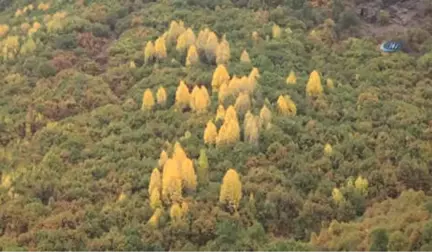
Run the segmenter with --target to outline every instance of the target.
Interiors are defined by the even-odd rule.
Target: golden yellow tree
[[[216,142],[217,135],[218,135],[216,126],[214,124],[212,121],[208,121],[206,127],[204,131],[204,142],[207,144],[215,144]]]
[[[162,210],[161,208],[157,208],[150,219],[149,218],[148,225],[149,225],[155,228],[158,226],[160,217],[162,216]]]
[[[161,175],[158,169],[156,168],[154,168],[150,177],[150,180],[148,190],[149,195],[151,195],[154,190],[160,191],[162,186],[162,182]]]
[[[213,91],[217,91],[222,84],[224,83],[228,83],[230,79],[230,78],[229,74],[226,68],[223,64],[219,64],[221,65],[218,65],[213,74],[212,81],[211,86],[212,84]]]
[[[237,114],[243,115],[245,112],[251,108],[251,103],[250,99],[249,94],[244,92],[245,93],[240,93],[235,102],[235,106],[234,104],[235,110],[239,113]]]
[[[240,129],[239,125],[238,120],[234,119],[227,119],[227,115],[223,124],[220,130],[216,139],[216,145],[219,146],[234,144],[240,140]]]
[[[190,98],[189,90],[184,81],[180,81],[179,85],[176,92],[176,105],[180,108],[186,108],[188,105],[189,107],[191,96]]]
[[[152,41],[148,41],[144,49],[144,60],[146,64],[150,63],[155,57],[155,46],[154,46]]]
[[[234,107],[235,106],[230,105],[227,109],[225,114],[224,121],[227,121],[234,120],[238,122],[237,112],[236,111]]]
[[[187,191],[195,191],[197,186],[197,179],[194,168],[193,163],[193,161],[188,158],[187,158],[183,160],[181,168],[182,182],[183,188]]]
[[[332,192],[332,197],[334,201],[338,204],[339,204],[344,201],[344,197],[342,193],[338,188],[334,188]]]
[[[155,42],[154,51],[155,49],[155,57],[160,60],[164,59],[167,57],[167,53],[166,42],[164,38],[163,37],[159,37]]]
[[[259,137],[259,129],[260,127],[259,122],[259,117],[253,115],[248,112],[248,116],[245,117],[244,128],[244,138],[245,142],[255,145],[259,144],[258,143]]]
[[[228,90],[227,95],[230,95],[235,96],[243,90],[244,84],[245,81],[249,81],[248,78],[244,77],[240,78],[235,75],[234,75],[229,82],[228,86]]]
[[[165,202],[180,202],[182,196],[181,191],[182,193],[182,180],[178,166],[177,160],[172,159],[168,159],[165,164],[163,169],[162,184],[162,196]]]
[[[216,51],[219,44],[217,35],[213,32],[210,31],[208,34],[207,39],[205,46],[205,53],[206,57],[209,62],[213,62],[216,56]]]
[[[286,115],[292,116],[296,115],[296,106],[289,96],[284,96],[280,95],[277,101],[278,109],[281,114]]]
[[[242,186],[238,173],[233,169],[229,169],[226,173],[223,179],[220,191],[220,195],[219,200],[222,204],[227,205],[228,207],[231,211],[236,210],[239,208],[239,204],[242,197]]]
[[[246,49],[242,51],[240,58],[240,62],[245,63],[251,63],[251,62],[248,52],[246,50]]]
[[[191,28],[189,28],[179,36],[177,40],[176,50],[182,53],[188,48],[192,45],[194,45],[196,41],[196,38],[194,33]]]
[[[166,39],[171,43],[175,42],[180,35],[185,32],[186,28],[185,30],[184,23],[181,21],[178,22],[174,20],[172,22],[171,20],[170,26],[168,30],[166,35]]]
[[[0,27],[0,37],[4,37],[9,31],[9,26],[6,24],[1,24]]]
[[[206,88],[205,87],[205,86],[200,87],[202,88],[198,88],[198,90],[195,96],[193,96],[194,101],[194,105],[193,110],[197,112],[198,113],[204,113],[208,110],[207,109],[210,104],[210,98]]]
[[[355,186],[356,190],[357,190],[363,195],[367,195],[368,189],[368,181],[367,179],[362,177],[363,176],[359,176],[356,180],[355,182]]]
[[[199,183],[203,185],[207,185],[209,181],[208,177],[208,173],[209,165],[208,160],[205,149],[201,149],[200,151],[200,155],[198,161],[197,175]]]
[[[225,115],[225,109],[223,105],[221,104],[220,104],[217,109],[216,114],[215,122],[216,120],[216,122],[220,120],[223,120]]]
[[[2,42],[2,52],[4,59],[14,59],[18,52],[20,47],[19,39],[18,36],[9,36],[4,40]]]
[[[143,98],[142,105],[141,109],[144,110],[151,110],[153,107],[155,103],[153,95],[151,90],[147,88],[143,94]]]
[[[231,54],[229,42],[224,38],[218,45],[216,49],[216,63],[219,64],[226,64],[229,62]]]
[[[195,108],[196,100],[197,96],[201,95],[199,94],[200,90],[198,86],[199,85],[195,85],[190,95],[189,106],[194,112],[197,109]]]
[[[267,107],[266,105],[263,105],[262,109],[260,111],[260,124],[263,128],[268,129],[270,125],[272,117],[272,113],[271,112]]]
[[[196,45],[199,52],[200,53],[205,53],[206,46],[207,42],[210,32],[211,31],[207,28],[204,28],[206,29],[200,31],[196,40]]]
[[[179,170],[180,172],[182,168],[181,167],[184,160],[188,158],[186,153],[183,148],[179,142],[176,142],[174,145],[173,157],[172,157],[177,163]]]
[[[199,62],[199,57],[197,49],[195,45],[191,45],[188,50],[186,60],[186,66],[190,66],[195,64]]]
[[[163,167],[165,163],[169,158],[167,152],[165,150],[161,150],[163,151],[160,154],[160,159],[159,157],[158,163],[159,167]]]
[[[255,67],[251,70],[251,71],[249,75],[250,78],[258,79],[260,76],[259,69]]]
[[[181,221],[183,216],[183,212],[179,204],[178,203],[174,203],[171,207],[170,212],[170,217],[173,223],[177,223]]]
[[[310,75],[306,88],[306,92],[308,96],[315,96],[313,97],[319,96],[323,93],[323,89],[321,83],[321,79],[319,74],[315,69]]]
[[[227,82],[225,82],[221,84],[219,88],[218,95],[218,100],[220,104],[223,104],[226,98],[228,97],[229,93],[229,88]]]
[[[327,156],[331,156],[333,151],[332,147],[331,145],[327,143],[328,144],[325,144],[324,150],[324,154]]]
[[[153,190],[150,195],[150,207],[154,210],[161,207],[162,206],[161,197],[160,199],[160,194],[159,190]]]
[[[277,39],[281,37],[281,28],[276,24],[274,24],[272,28],[272,35],[274,39]]]
[[[257,31],[253,31],[251,36],[253,41],[257,42],[260,38],[258,32]]]
[[[296,84],[297,79],[294,71],[291,71],[289,75],[286,80],[286,82],[288,85],[292,85]]]
[[[165,89],[162,86],[158,88],[156,95],[157,100],[157,104],[161,106],[165,106],[166,104],[167,98],[167,94]]]

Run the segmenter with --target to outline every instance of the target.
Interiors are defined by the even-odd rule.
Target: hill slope
[[[414,250],[430,246],[429,232],[430,218],[428,213],[432,182],[432,66],[431,35],[427,28],[410,29],[411,43],[420,54],[415,56],[402,53],[382,55],[375,40],[360,37],[344,39],[359,28],[359,19],[348,1],[315,7],[304,1],[199,1],[189,0],[141,1],[96,0],[36,2],[37,1],[0,1],[1,62],[0,101],[0,167],[1,177],[0,200],[0,247],[4,250],[256,250],[366,249],[396,244],[378,238],[388,236],[402,240],[403,249]],[[370,214],[377,208],[400,201],[418,203],[422,218],[416,219],[412,229],[406,230],[384,225],[364,229],[376,215]],[[342,238],[328,229],[344,221],[343,228],[355,229]],[[408,219],[412,215],[402,206],[398,211]],[[359,237],[351,248],[352,235]]]

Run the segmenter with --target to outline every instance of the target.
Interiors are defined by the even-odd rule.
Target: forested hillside
[[[432,2],[420,0],[422,13],[415,16],[416,25],[404,26],[405,31],[388,35],[383,33],[395,19],[391,5],[402,1],[388,0],[375,21],[366,20],[358,11],[358,7],[375,1],[346,0],[104,0],[0,0],[0,27],[0,250],[135,250],[244,250],[358,250],[363,251],[432,250]],[[377,33],[390,39],[402,39],[411,50],[387,54],[379,51],[381,40],[369,35]]]

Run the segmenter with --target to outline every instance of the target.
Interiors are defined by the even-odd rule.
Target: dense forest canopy
[[[413,23],[397,23],[400,9],[413,1],[383,0],[374,18],[369,18],[374,0],[48,0],[0,0],[0,175],[0,249],[5,250],[264,250],[358,250],[365,251],[432,250],[432,2],[416,1],[422,11],[412,16]],[[401,39],[411,50],[387,54],[380,51],[380,43],[386,39]],[[398,28],[400,32],[387,34],[389,27]]]

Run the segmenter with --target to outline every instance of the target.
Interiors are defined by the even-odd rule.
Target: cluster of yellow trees
[[[167,49],[175,47],[175,50],[182,55],[186,54],[185,66],[189,66],[198,63],[200,60],[200,55],[205,58],[210,62],[215,62],[218,64],[227,64],[231,56],[229,43],[224,35],[220,41],[216,34],[208,28],[201,30],[197,37],[191,28],[186,28],[182,21],[177,22],[174,19],[170,24],[168,31],[154,41],[148,41],[144,49],[144,57],[145,63],[149,63],[155,60],[161,60],[167,58]]]
[[[367,179],[360,176],[355,180],[355,181],[351,178],[348,179],[345,186],[344,186],[340,189],[351,188],[356,190],[362,195],[367,195],[368,191],[368,181]],[[343,194],[339,188],[334,188],[332,192],[332,197],[334,201],[338,204],[342,203],[345,199]]]
[[[150,207],[155,211],[149,221],[150,225],[157,226],[160,217],[163,212],[163,206],[170,206],[170,214],[171,220],[175,223],[181,221],[188,211],[188,202],[184,199],[183,194],[191,194],[197,190],[198,181],[203,184],[207,184],[208,165],[208,161],[204,150],[201,150],[199,159],[198,177],[195,172],[194,161],[189,158],[179,142],[175,142],[171,159],[167,152],[163,149],[160,155],[158,163],[159,167],[153,169],[150,179],[148,190],[150,201]],[[237,172],[233,169],[229,169],[224,178],[220,193],[220,202],[232,209],[237,209],[242,195],[241,188],[241,183]],[[159,170],[162,169],[162,175]]]
[[[14,59],[19,52],[22,55],[27,55],[35,51],[37,47],[37,45],[31,36],[35,33],[41,28],[41,24],[35,20],[32,25],[26,22],[21,24],[20,27],[21,32],[29,36],[25,39],[20,39],[20,37],[16,35],[8,35],[10,28],[7,24],[0,24],[0,37],[8,36],[0,42],[1,50],[2,55],[4,60],[10,59]],[[44,20],[48,32],[55,32],[60,30],[64,27],[65,23],[64,21],[67,13],[63,11],[60,11],[51,16],[52,15],[45,15]],[[34,9],[34,6],[31,4],[21,9],[17,9],[15,16],[18,17]],[[49,4],[41,3],[37,6],[39,10],[45,11],[49,9]]]

